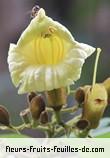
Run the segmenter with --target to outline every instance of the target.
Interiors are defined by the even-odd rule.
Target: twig
[[[67,108],[60,109],[62,110],[59,112],[64,113],[71,113],[76,112],[79,107],[77,106],[79,105],[74,105],[74,106]],[[53,112],[55,111],[51,108],[47,108],[45,109],[49,112]]]
[[[72,127],[74,126],[78,119],[79,120],[81,116],[82,115],[79,115],[74,118],[66,122],[65,125],[71,128]],[[58,127],[60,128],[56,129],[54,136],[54,137],[58,137],[63,135],[65,132],[63,127]]]

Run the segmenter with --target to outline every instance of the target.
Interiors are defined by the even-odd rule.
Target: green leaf
[[[96,136],[96,138],[110,138],[110,132],[108,133],[106,133],[102,135]]]
[[[28,138],[28,136],[21,134],[15,134],[12,133],[8,134],[2,134],[1,133],[0,138]]]

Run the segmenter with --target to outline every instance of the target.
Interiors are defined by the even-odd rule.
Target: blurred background
[[[18,95],[17,90],[12,84],[8,68],[7,60],[9,45],[11,43],[16,43],[20,36],[23,30],[26,28],[30,21],[30,12],[33,6],[37,4],[45,9],[47,13],[47,15],[58,21],[64,25],[70,30],[74,37],[77,41],[89,44],[95,47],[101,47],[103,51],[102,52],[99,63],[97,77],[97,82],[101,82],[105,79],[110,76],[110,0],[70,0],[66,1],[62,0],[19,0],[0,0],[0,104],[5,105],[8,109],[12,116],[12,120],[14,124],[19,124],[21,120],[19,116],[19,111],[27,107],[26,99],[26,95]],[[87,59],[85,64],[83,68],[81,79],[76,83],[75,87],[86,84],[91,84],[92,80],[94,63],[95,61],[95,53],[88,59]],[[109,106],[105,114],[106,116],[110,116]]]

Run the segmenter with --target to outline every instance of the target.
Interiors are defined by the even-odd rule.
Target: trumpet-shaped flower
[[[80,77],[82,67],[86,58],[92,54],[95,50],[96,49],[86,44],[80,43],[76,41],[66,27],[65,27],[56,21],[52,20],[51,18],[46,15],[44,9],[41,8],[38,12],[37,16],[33,19],[32,20],[29,25],[22,34],[16,45],[14,44],[10,44],[9,53],[8,58],[9,70],[11,74],[12,81],[16,87],[19,86],[19,94],[34,91],[48,91],[54,89],[60,88],[61,87],[65,87],[71,84],[75,81],[79,79]]]

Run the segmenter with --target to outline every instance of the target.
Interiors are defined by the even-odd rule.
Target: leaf
[[[96,138],[110,138],[110,132],[108,133],[106,133],[102,135],[96,136]]]
[[[15,134],[12,133],[8,134],[2,134],[1,133],[0,138],[28,138],[28,136],[21,134]]]

